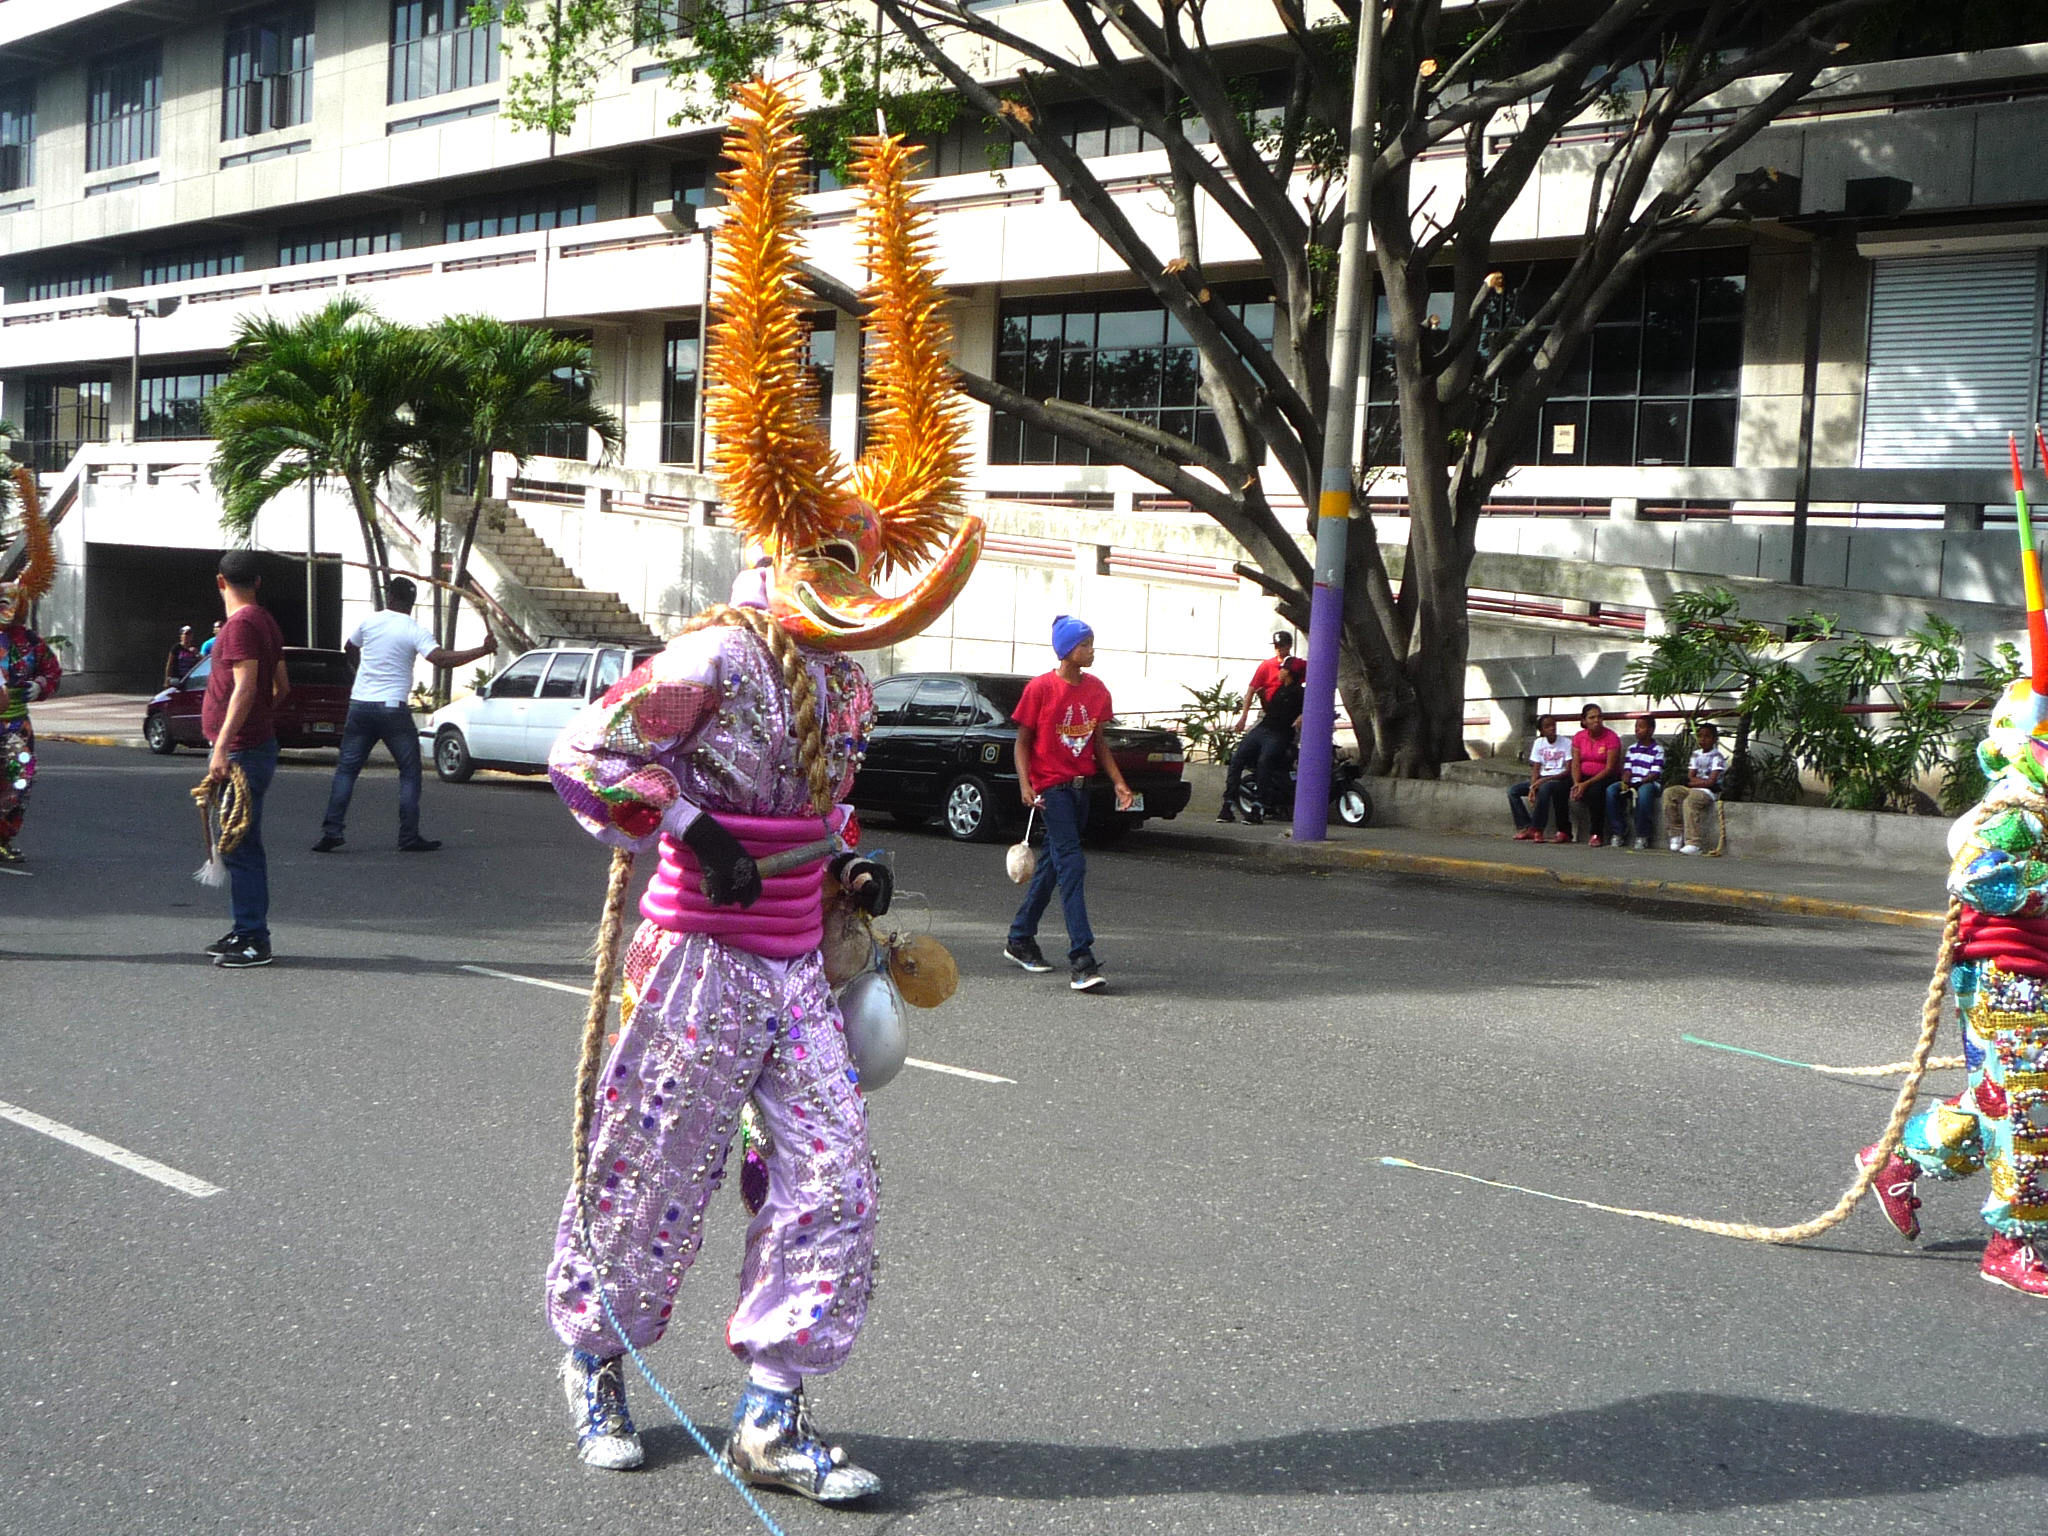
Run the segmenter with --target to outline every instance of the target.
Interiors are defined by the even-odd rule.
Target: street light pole
[[[1372,291],[1371,272],[1366,250],[1376,118],[1376,77],[1381,25],[1381,0],[1361,6],[1353,85],[1344,218],[1337,278],[1337,303],[1331,352],[1331,379],[1320,480],[1306,677],[1292,834],[1296,841],[1322,841],[1327,835],[1333,732],[1349,521],[1352,509],[1356,395],[1362,339]]]

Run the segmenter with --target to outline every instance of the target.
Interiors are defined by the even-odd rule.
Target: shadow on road
[[[1308,1496],[1473,1492],[1553,1486],[1580,1487],[1597,1502],[1644,1512],[1699,1513],[1803,1501],[1856,1499],[1934,1491],[2037,1473],[2041,1446],[2036,1436],[2002,1437],[1922,1419],[1746,1397],[1677,1392],[1630,1399],[1599,1408],[1489,1421],[1453,1420],[1323,1431],[1184,1448],[1148,1449],[1030,1442],[921,1440],[849,1436],[849,1451],[882,1473],[890,1487],[878,1507],[907,1513],[960,1498],[1063,1501],[1181,1495]],[[698,1454],[677,1426],[663,1424],[646,1434],[651,1462],[684,1461]],[[718,1444],[723,1427],[707,1431]]]

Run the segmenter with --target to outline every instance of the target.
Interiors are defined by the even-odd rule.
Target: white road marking
[[[222,1192],[221,1188],[83,1131],[4,1101],[0,1101],[0,1118],[48,1136],[160,1183],[194,1198],[205,1198]]]
[[[477,975],[555,990],[587,998],[589,989],[541,978],[532,977],[479,965],[463,964],[458,969]],[[905,1066],[986,1083],[1015,1085],[1016,1080],[976,1070],[915,1058],[906,1058]]]
[[[24,877],[32,876],[32,871],[19,869],[6,865],[0,865],[0,873]]]

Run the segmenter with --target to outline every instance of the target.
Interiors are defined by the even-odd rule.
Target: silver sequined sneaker
[[[877,1494],[882,1486],[878,1475],[851,1462],[843,1448],[827,1444],[813,1425],[801,1391],[783,1393],[750,1383],[734,1412],[731,1431],[724,1448],[723,1457],[742,1478],[753,1485],[786,1489],[821,1503],[844,1503]]]
[[[610,1471],[638,1468],[644,1462],[644,1450],[626,1405],[621,1357],[604,1360],[581,1350],[570,1350],[560,1366],[560,1379],[566,1400],[577,1421],[577,1454],[585,1464]]]

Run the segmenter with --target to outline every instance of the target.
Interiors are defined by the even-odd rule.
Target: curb
[[[1705,907],[1941,930],[1947,917],[1944,912],[1907,909],[1789,893],[1647,878],[1594,875],[1499,861],[1327,845],[1299,846],[1282,841],[1259,843],[1192,832],[1167,834],[1176,847],[1198,852],[1278,860],[1312,870],[1360,869],[1513,889],[1535,886],[1584,894],[1657,900]],[[1154,845],[1164,840],[1154,833]]]
[[[57,742],[102,747],[124,747],[148,749],[148,741],[140,735],[97,734],[56,730],[37,730],[37,742]]]

